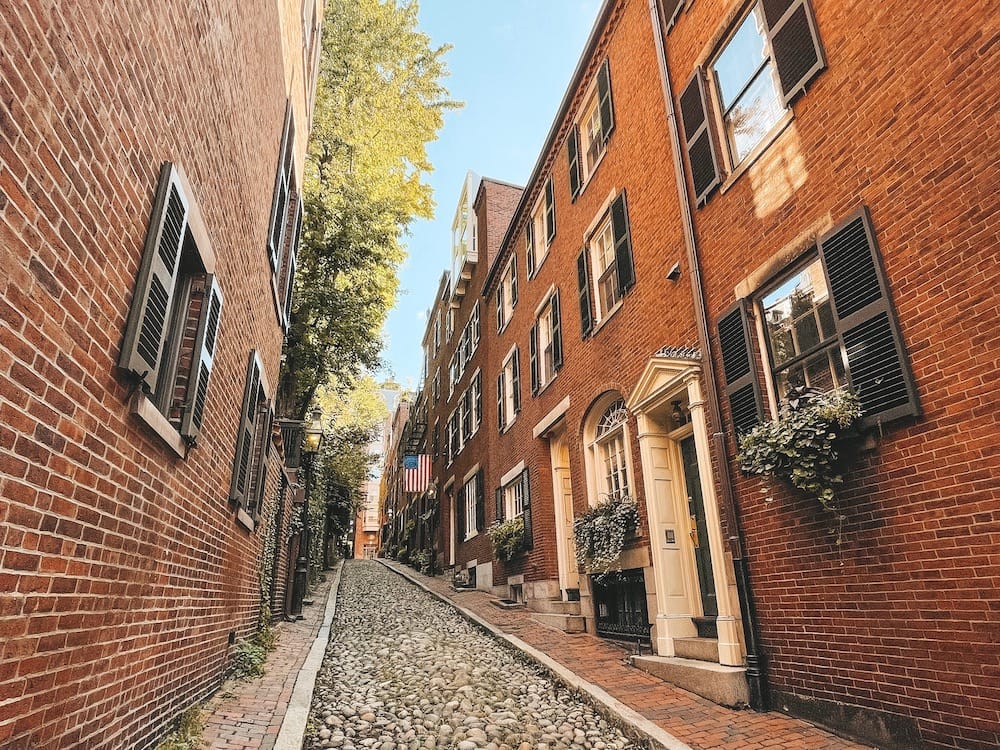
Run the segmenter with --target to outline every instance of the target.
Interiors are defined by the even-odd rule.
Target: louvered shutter
[[[503,283],[502,279],[496,291],[496,323],[498,331],[502,329],[504,321],[504,312]]]
[[[609,60],[606,58],[598,72],[597,78],[599,107],[603,141],[607,142],[614,128],[614,117],[612,95],[610,83]]]
[[[530,493],[530,487],[528,471],[526,468],[522,473],[520,479],[522,485],[523,507],[523,512],[522,516],[524,525],[523,548],[527,550],[533,548],[533,535],[532,512]]]
[[[476,496],[475,502],[476,504],[476,531],[482,531],[485,527],[485,502],[484,479],[484,473],[481,468],[476,474],[475,486]]]
[[[685,145],[692,177],[696,204],[700,206],[705,202],[713,189],[721,183],[717,160],[711,135],[707,110],[703,71],[699,67],[679,98],[679,108],[685,135]]]
[[[578,290],[581,321],[581,332],[582,338],[586,338],[593,329],[593,318],[591,305],[590,282],[588,268],[588,251],[585,246],[580,252],[577,259]]]
[[[559,301],[559,292],[557,289],[551,300],[552,312],[552,335],[553,357],[553,369],[556,370],[560,369],[563,363],[561,329],[561,321]]]
[[[614,201],[611,208],[612,228],[613,232],[619,295],[623,295],[631,289],[635,282],[635,278],[631,240],[626,201],[626,194],[624,189]]]
[[[502,486],[495,489],[495,521],[502,521],[504,517],[504,492]]]
[[[537,343],[537,323],[531,327],[529,337],[529,357],[531,393],[534,395],[538,392],[539,386],[538,360]]]
[[[160,170],[158,185],[145,241],[143,253],[118,364],[120,368],[132,372],[141,379],[150,393],[156,391],[166,337],[166,330],[177,280],[181,249],[187,226],[188,204],[176,172],[171,164],[165,163]]]
[[[292,117],[292,109],[290,101],[286,106],[282,135],[279,144],[278,162],[272,204],[271,218],[268,239],[268,253],[273,275],[280,272],[280,255],[283,243],[286,224],[286,216],[289,194],[291,144],[293,136]]]
[[[274,417],[273,405],[269,402],[259,401],[257,416],[256,435],[253,460],[253,472],[251,488],[252,494],[247,498],[246,509],[256,521],[259,517],[263,500],[267,473],[271,431]]]
[[[663,11],[662,18],[665,25],[665,30],[668,34],[675,24],[686,3],[685,0],[662,0],[662,9]]]
[[[526,226],[526,256],[527,272],[528,278],[531,278],[535,269],[535,255],[534,248],[533,225],[530,217]]]
[[[476,374],[474,381],[474,403],[475,409],[473,417],[474,430],[478,430],[482,420],[482,379],[481,372]]]
[[[545,184],[545,208],[547,243],[550,244],[554,238],[556,233],[555,211],[553,182],[550,176]]]
[[[760,392],[754,373],[753,360],[751,352],[748,319],[745,300],[741,300],[738,304],[723,316],[718,323],[719,342],[722,358],[725,389],[729,401],[731,418],[735,432],[738,435],[748,430],[761,421],[763,410]]]
[[[256,351],[252,351],[249,356],[241,414],[237,435],[235,458],[230,490],[230,498],[233,502],[246,503],[250,480],[250,471],[261,379],[261,365]]]
[[[517,272],[516,256],[512,256],[512,261],[510,269],[511,271],[510,294],[511,298],[511,307],[513,308],[517,305],[518,299]]]
[[[519,357],[519,352],[515,349],[512,362],[512,401],[515,414],[519,412],[521,408],[520,391],[520,380]]]
[[[506,425],[505,406],[505,392],[504,394],[505,380],[504,373],[502,370],[497,378],[497,427],[501,433]]]
[[[207,397],[207,390],[212,369],[223,303],[223,297],[217,279],[210,275],[206,281],[206,293],[203,301],[193,350],[196,354],[193,360],[186,402],[181,422],[181,435],[190,440],[195,440],[199,435],[203,420]]]
[[[918,396],[889,294],[887,280],[883,271],[868,212],[862,208],[820,239],[819,248],[829,282],[837,327],[847,358],[851,382],[864,410],[863,421],[867,424],[886,422],[899,417],[920,414]]]
[[[283,326],[287,332],[290,323],[294,285],[294,279],[297,267],[297,254],[301,238],[303,215],[303,201],[298,199],[290,247],[284,270],[283,286]]]
[[[570,127],[567,137],[567,146],[571,195],[573,201],[579,195],[581,183],[578,138],[577,127],[574,125]]]
[[[825,66],[825,60],[822,48],[816,29],[816,22],[808,0],[764,0],[762,6],[785,105],[794,99]]]
[[[467,489],[463,486],[454,500],[454,504],[456,521],[456,533],[457,541],[460,542],[466,537],[466,526],[465,515],[466,501],[465,497]]]

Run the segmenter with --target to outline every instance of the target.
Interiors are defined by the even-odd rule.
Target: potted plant
[[[748,475],[762,475],[780,478],[819,502],[826,510],[835,510],[837,487],[842,483],[841,460],[848,439],[857,437],[856,427],[862,411],[858,397],[842,388],[824,394],[808,388],[794,388],[780,407],[777,419],[759,424],[739,438],[739,459],[741,470]]]
[[[601,578],[611,571],[618,569],[618,561],[627,542],[635,533],[639,526],[638,504],[627,496],[614,496],[607,498],[591,508],[584,514],[575,520],[573,528],[577,563]]]
[[[524,521],[522,516],[500,521],[494,522],[487,531],[493,546],[494,553],[499,560],[508,562],[522,552],[524,548]]]

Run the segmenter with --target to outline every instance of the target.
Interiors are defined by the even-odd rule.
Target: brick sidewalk
[[[468,610],[505,633],[518,638],[547,655],[583,679],[595,685],[696,750],[871,750],[871,748],[842,739],[807,722],[775,712],[763,713],[727,709],[656,678],[626,663],[627,651],[589,633],[568,634],[538,623],[524,610],[502,610],[489,603],[493,597],[481,591],[455,592],[444,577],[427,577],[395,562],[380,560],[391,568],[416,580],[437,594]]]
[[[203,706],[205,726],[202,736],[204,747],[213,750],[272,750],[287,709],[298,674],[322,624],[328,593],[335,579],[333,571],[326,571],[326,581],[319,584],[311,594],[314,604],[303,608],[304,619],[294,622],[281,622],[276,627],[278,638],[276,649],[267,657],[264,677],[243,682],[231,681],[224,683],[212,698]]]

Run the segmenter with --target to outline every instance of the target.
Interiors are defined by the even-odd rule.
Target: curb
[[[332,622],[336,612],[337,598],[344,562],[340,561],[334,573],[334,580],[328,595],[322,624],[296,679],[292,694],[272,750],[301,750],[304,740],[311,703],[317,677],[322,664],[329,638]]]
[[[569,688],[584,694],[598,707],[611,714],[638,735],[646,739],[653,750],[694,750],[691,747],[644,717],[636,711],[607,693],[604,689],[584,679],[546,654],[513,635],[509,635],[471,611],[460,606],[455,602],[430,588],[406,571],[398,568],[381,559],[376,558],[376,562],[412,583],[435,598],[450,606],[462,616],[485,630],[499,640],[503,641],[549,670],[556,678]]]

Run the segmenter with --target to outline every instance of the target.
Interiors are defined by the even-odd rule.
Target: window
[[[191,201],[182,172],[172,164],[166,163],[161,167],[157,190],[118,364],[138,385],[135,411],[181,456],[185,456],[184,442],[191,443],[197,439],[203,424],[221,319],[223,295],[214,273],[215,260],[209,239],[202,234],[200,219],[191,221],[198,209]]]
[[[273,296],[279,320],[286,332],[290,323],[293,284],[303,219],[302,202],[296,191],[294,156],[294,118],[290,101],[286,106],[282,136],[279,145],[278,164],[272,203],[267,248],[271,271]]]
[[[470,389],[471,397],[472,428],[470,436],[478,431],[482,421],[482,385],[481,372],[477,371],[474,375]]]
[[[435,314],[433,334],[433,349],[432,347],[433,356],[436,358],[439,352],[441,343],[441,312],[439,308]]]
[[[558,289],[547,298],[541,309],[535,324],[532,326],[529,339],[532,393],[536,394],[550,382],[562,365],[561,331]]]
[[[551,176],[546,180],[543,194],[538,200],[532,213],[526,231],[526,254],[527,272],[529,279],[533,276],[547,256],[548,250],[555,236],[556,229],[555,218],[554,191]]]
[[[478,470],[467,479],[463,489],[462,517],[465,540],[472,538],[483,528],[485,521],[482,481],[483,477],[482,471]]]
[[[792,386],[808,386],[823,391],[849,386],[861,401],[864,423],[871,425],[920,413],[917,395],[867,210],[862,208],[821,237],[802,262],[761,291],[756,298],[765,345],[764,360],[770,367],[775,399],[780,401]],[[754,371],[747,303],[742,301],[719,320],[718,335],[731,420],[737,433],[748,430],[762,418],[762,402]]]
[[[452,356],[449,367],[450,382],[449,387],[449,398],[453,395],[456,385],[463,375],[468,364],[477,349],[481,333],[479,305],[477,300],[469,320],[463,330],[459,343]]]
[[[450,341],[454,332],[455,320],[455,308],[449,307],[446,314],[446,331],[445,333],[446,341]]]
[[[571,195],[574,200],[586,185],[595,171],[606,149],[607,143],[614,128],[614,114],[610,83],[609,60],[605,59],[598,73],[592,90],[586,100],[576,121],[570,129],[567,139]]]
[[[432,461],[437,461],[440,455],[440,443],[439,424],[436,419],[432,431]]]
[[[434,405],[438,405],[440,398],[440,368],[435,371],[432,383],[432,396]]]
[[[516,256],[512,255],[498,285],[496,296],[496,306],[497,330],[500,331],[504,329],[511,318],[518,298],[516,267]]]
[[[715,103],[718,108],[718,124],[724,135],[719,139],[726,144],[730,170],[759,151],[790,113],[789,105],[825,66],[809,0],[775,0],[775,2],[756,2],[709,64]],[[698,68],[682,91],[678,103],[696,202],[701,206],[721,181],[720,172],[710,131],[709,103],[703,70]]]
[[[581,333],[585,337],[593,331],[594,327],[614,311],[627,291],[634,285],[635,279],[625,191],[614,199],[604,217],[590,235],[577,261],[578,288],[581,317]],[[591,304],[592,296],[596,304]],[[591,280],[591,268],[594,272]]]
[[[239,517],[251,528],[259,516],[264,492],[268,459],[270,455],[271,436],[274,414],[272,405],[268,398],[261,361],[257,351],[252,351],[249,356],[229,497],[247,515]]]
[[[519,353],[515,346],[504,362],[502,370],[498,376],[497,395],[497,423],[499,431],[503,432],[509,425],[513,423],[521,407],[520,400],[520,386]]]
[[[630,495],[627,424],[629,416],[624,400],[616,394],[611,394],[604,402],[605,406],[595,409],[587,427],[588,443],[588,461],[591,467],[593,482],[591,486],[591,505],[608,498],[624,498]]]

